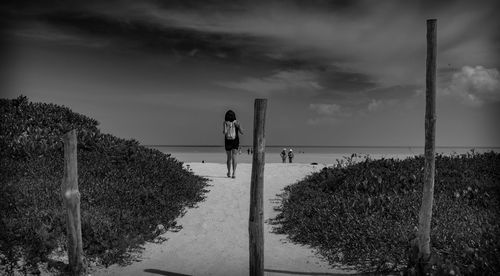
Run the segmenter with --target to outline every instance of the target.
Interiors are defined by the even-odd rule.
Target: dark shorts
[[[233,149],[239,149],[239,139],[237,138],[233,140],[231,140],[225,139],[225,150],[227,151],[231,151]]]

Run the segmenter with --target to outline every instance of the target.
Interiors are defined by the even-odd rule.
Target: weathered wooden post
[[[77,152],[77,143],[76,130],[71,130],[63,136],[64,148],[64,177],[62,183],[62,189],[63,201],[66,208],[67,218],[68,255],[69,265],[69,271],[71,275],[80,275],[83,271],[83,260],[82,258],[83,252],[81,231],[80,210],[80,194],[78,188]]]
[[[249,230],[249,258],[250,276],[264,276],[264,243],[263,220],[263,195],[265,155],[265,119],[266,115],[267,99],[256,99],[254,106],[254,121],[253,144],[254,151],[253,154],[250,199]]]
[[[437,54],[436,45],[437,38],[436,23],[437,19],[429,19],[427,22],[427,47],[426,70],[426,99],[425,122],[425,160],[424,177],[422,203],[419,215],[419,223],[417,236],[419,253],[418,252],[419,263],[421,267],[428,262],[430,255],[430,234],[431,224],[435,174],[435,130],[436,114],[435,110],[436,92],[436,64]]]

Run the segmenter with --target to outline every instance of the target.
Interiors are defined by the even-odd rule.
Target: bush
[[[137,141],[121,139],[108,134],[100,134],[97,121],[73,112],[67,108],[52,104],[30,103],[25,96],[12,100],[0,99],[1,124],[0,137],[0,164],[1,168],[0,191],[0,266],[6,271],[35,269],[38,263],[47,261],[49,254],[59,247],[65,248],[66,234],[66,217],[62,208],[61,181],[63,174],[63,147],[61,138],[64,133],[72,129],[78,129],[78,173],[81,200],[82,239],[86,258],[97,260],[105,265],[127,262],[128,251],[138,249],[143,242],[153,240],[158,234],[156,227],[161,224],[168,228],[175,227],[175,219],[183,214],[186,207],[191,207],[204,198],[207,179],[197,176],[183,168],[181,162],[156,150],[141,146]]]
[[[368,159],[357,163],[350,162],[348,166],[335,166],[310,175],[297,183],[286,187],[280,197],[279,215],[273,220],[276,225],[275,230],[279,233],[286,233],[292,241],[313,246],[333,265],[340,264],[351,266],[362,271],[380,272],[401,270],[406,266],[409,256],[409,244],[415,233],[422,194],[424,157],[419,156],[402,160],[387,159],[375,160]],[[500,270],[500,228],[499,206],[500,200],[500,154],[492,152],[481,154],[473,153],[449,156],[437,155],[434,202],[431,235],[431,244],[434,255],[433,262],[436,271],[448,271],[452,268],[465,274],[498,274]]]

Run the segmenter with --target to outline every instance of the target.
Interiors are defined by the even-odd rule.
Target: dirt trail
[[[180,218],[177,223],[183,227],[180,232],[167,232],[163,236],[169,240],[159,244],[146,244],[140,261],[124,267],[114,266],[93,272],[92,275],[216,275],[221,276],[228,275],[248,275],[248,223],[251,164],[239,164],[237,168],[236,179],[227,178],[225,164],[201,163],[188,163],[189,167],[197,174],[211,179],[210,183],[209,192],[205,201],[198,204],[198,208],[188,209],[184,217]],[[265,234],[265,275],[336,275],[347,272],[339,270],[330,269],[328,264],[317,257],[310,248],[286,241],[286,236],[271,233],[272,226],[265,222],[264,230]],[[310,173],[322,169],[323,165],[315,166],[300,164],[266,164],[265,168],[264,189],[264,220],[275,217],[276,213],[272,208],[278,204],[272,201],[285,186],[293,183]]]

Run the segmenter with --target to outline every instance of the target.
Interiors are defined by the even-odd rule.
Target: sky
[[[500,31],[500,1],[434,1],[358,0],[260,1],[180,0],[42,1],[6,1],[0,2],[0,91],[2,98],[14,98],[22,94],[32,101],[60,104],[100,121],[100,131],[124,138],[133,138],[146,145],[223,145],[222,124],[225,112],[233,109],[245,132],[240,139],[243,146],[252,144],[254,99],[268,98],[266,122],[266,145],[388,146],[424,146],[426,19],[437,18],[437,101],[436,142],[437,146],[500,146]]]

